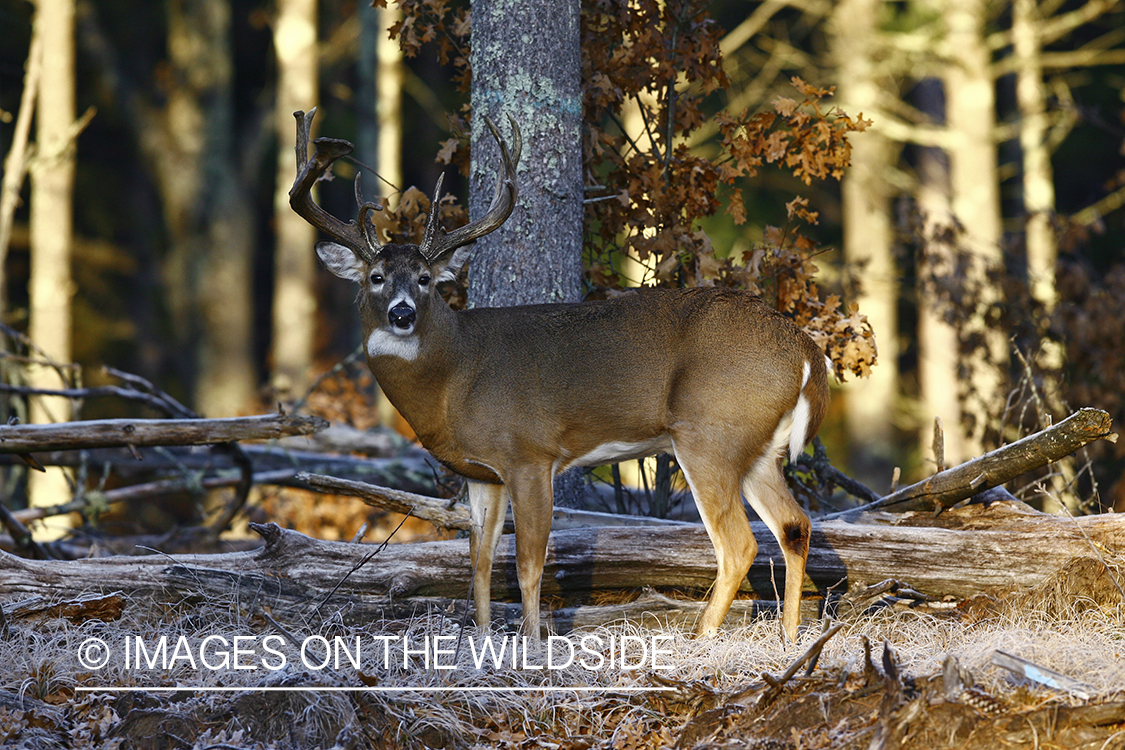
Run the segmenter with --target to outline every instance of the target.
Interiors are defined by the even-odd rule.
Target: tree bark
[[[483,117],[491,117],[511,144],[507,114],[514,118],[525,138],[518,171],[519,202],[503,227],[478,241],[469,265],[469,305],[487,307],[554,302],[576,302],[583,297],[581,274],[583,201],[579,0],[473,0],[471,48],[473,118],[469,208],[471,217],[481,216],[490,204],[500,159],[487,133]],[[569,472],[556,479],[555,498],[560,505],[579,505],[583,487],[580,472]]]
[[[1039,31],[1042,21],[1035,0],[1014,0],[1012,22],[1013,50],[1017,68],[1016,94],[1020,117],[1019,140],[1023,163],[1022,175],[1024,212],[1026,216],[1025,237],[1029,281],[1032,294],[1049,312],[1054,308],[1057,296],[1055,288],[1055,268],[1057,260],[1057,248],[1051,221],[1056,206],[1048,137],[1047,96],[1043,79],[1042,48]]]
[[[185,354],[180,369],[193,383],[193,407],[210,416],[232,415],[253,405],[257,395],[257,376],[253,360],[250,208],[244,186],[240,185],[232,98],[233,74],[230,5],[202,0],[174,0],[168,4],[168,47],[174,84],[159,122],[165,136],[149,144],[149,152],[159,172],[172,248],[165,274],[174,323]]]
[[[511,144],[507,115],[513,117],[523,133],[524,146],[518,170],[519,201],[503,228],[477,241],[469,267],[470,305],[478,307],[577,301],[582,297],[581,276],[582,221],[581,120],[579,9],[578,0],[475,0],[472,4],[472,163],[470,183],[470,215],[482,216],[491,200],[499,165],[498,154],[487,133],[483,117],[491,118]]]
[[[956,464],[972,457],[961,425],[961,404],[957,388],[952,385],[959,381],[958,362],[959,345],[957,331],[945,314],[950,302],[939,295],[936,279],[953,273],[956,249],[951,240],[955,223],[950,198],[949,156],[937,147],[919,147],[917,170],[918,184],[916,195],[921,236],[917,255],[918,343],[918,375],[921,406],[920,443],[927,444],[933,429],[932,419],[940,419],[945,429],[944,460]],[[916,86],[916,106],[938,125],[945,120],[944,90],[938,78],[926,78]],[[935,455],[933,461],[943,460]]]

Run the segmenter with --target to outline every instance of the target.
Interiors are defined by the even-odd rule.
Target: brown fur
[[[523,631],[539,635],[539,587],[552,517],[552,477],[602,447],[591,463],[606,463],[669,449],[683,468],[716,551],[718,573],[712,595],[696,629],[706,633],[719,627],[758,549],[740,501],[740,489],[780,541],[787,568],[783,622],[788,635],[795,638],[810,524],[786,487],[779,464],[790,443],[787,433],[779,445],[774,436],[803,393],[809,405],[807,430],[798,438],[802,446],[814,435],[827,410],[828,390],[823,354],[807,335],[753,294],[725,289],[644,290],[607,301],[453,312],[423,277],[455,272],[448,257],[427,263],[412,245],[383,247],[373,266],[359,261],[346,277],[361,281],[360,308],[365,341],[374,332],[393,344],[417,340],[414,358],[373,351],[367,362],[385,393],[437,459],[469,479],[472,516],[471,548],[477,566],[474,582],[478,624],[487,624],[493,553],[509,498],[516,526],[517,567],[524,608]],[[387,313],[389,303],[414,289],[417,321],[411,335],[395,338]],[[376,288],[369,283],[373,269],[385,280]],[[807,364],[810,374],[802,392],[802,373]]]

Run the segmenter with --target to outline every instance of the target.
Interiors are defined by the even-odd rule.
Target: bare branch
[[[1116,442],[1117,435],[1111,432],[1111,418],[1105,411],[1085,407],[1060,423],[935,475],[921,482],[908,486],[865,506],[824,516],[822,521],[854,513],[908,503],[937,508],[947,507],[1007,481],[1028,471],[1048,464],[1066,456],[1090,442],[1103,438]]]
[[[312,416],[261,415],[248,417],[187,420],[140,420],[118,419],[45,424],[0,426],[0,453],[24,453],[85,448],[165,446],[176,445],[203,445],[243,440],[269,440],[291,435],[309,434],[328,427],[328,421]]]

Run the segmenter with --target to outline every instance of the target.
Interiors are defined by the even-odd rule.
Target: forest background
[[[750,284],[841,348],[832,357],[849,382],[836,389],[832,416],[822,434],[834,462],[885,492],[895,465],[910,479],[933,470],[929,449],[935,415],[944,421],[946,464],[965,459],[1084,405],[1125,416],[1125,2],[967,0],[795,2],[582,0],[583,273],[576,292],[598,296],[633,284]],[[295,172],[293,111],[319,106],[318,133],[353,140],[369,196],[382,195],[389,209],[382,228],[395,237],[413,236],[439,172],[446,171],[445,190],[469,205],[469,126],[468,2],[410,1],[384,8],[336,0],[97,2],[0,1],[0,151],[6,154],[0,210],[0,311],[9,336],[1,364],[5,385],[56,388],[110,382],[101,365],[142,375],[209,417],[247,413],[300,397],[314,378],[353,353],[360,337],[351,294],[315,263],[313,231],[289,209],[287,195]],[[1082,476],[1083,512],[1125,507],[1122,445],[1093,448],[1094,470]],[[849,146],[815,169],[800,159],[798,122],[847,131]],[[71,418],[72,400],[5,398],[3,417],[37,422]],[[375,386],[357,375],[359,391],[338,390],[335,417],[366,426],[395,418],[386,408],[353,409],[348,399],[366,404]],[[345,219],[354,214],[350,177],[320,187],[320,202]],[[140,413],[141,406],[88,400],[80,412],[85,418]],[[466,211],[452,199],[442,204],[443,221],[463,221]],[[783,146],[765,136],[789,125]],[[759,148],[749,142],[767,117]],[[43,359],[79,368],[38,367]]]

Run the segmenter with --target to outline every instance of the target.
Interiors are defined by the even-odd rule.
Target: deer
[[[717,575],[694,631],[703,636],[718,631],[759,550],[741,501],[740,492],[777,539],[786,565],[781,628],[792,642],[798,638],[800,600],[812,524],[787,487],[781,466],[784,455],[795,461],[819,429],[830,401],[825,354],[804,331],[753,293],[725,288],[642,289],[604,300],[453,311],[436,290],[440,281],[455,279],[468,259],[470,244],[503,225],[517,201],[516,170],[522,147],[520,130],[511,118],[511,149],[490,119],[484,120],[499,149],[501,166],[490,205],[483,216],[447,233],[438,225],[442,180],[439,176],[421,244],[380,243],[370,215],[379,205],[364,201],[356,176],[357,218],[346,223],[315,204],[309,190],[353,144],[339,139],[317,138],[313,155],[308,157],[308,128],[313,113],[298,113],[297,177],[289,194],[292,209],[332,239],[316,243],[316,253],[330,272],[359,286],[358,305],[367,364],[386,396],[438,462],[466,479],[470,511],[471,586],[477,626],[490,627],[491,573],[508,506],[514,519],[517,577],[523,608],[520,632],[534,641],[540,638],[540,589],[553,513],[552,480],[561,471],[671,453],[682,470],[716,554]]]

